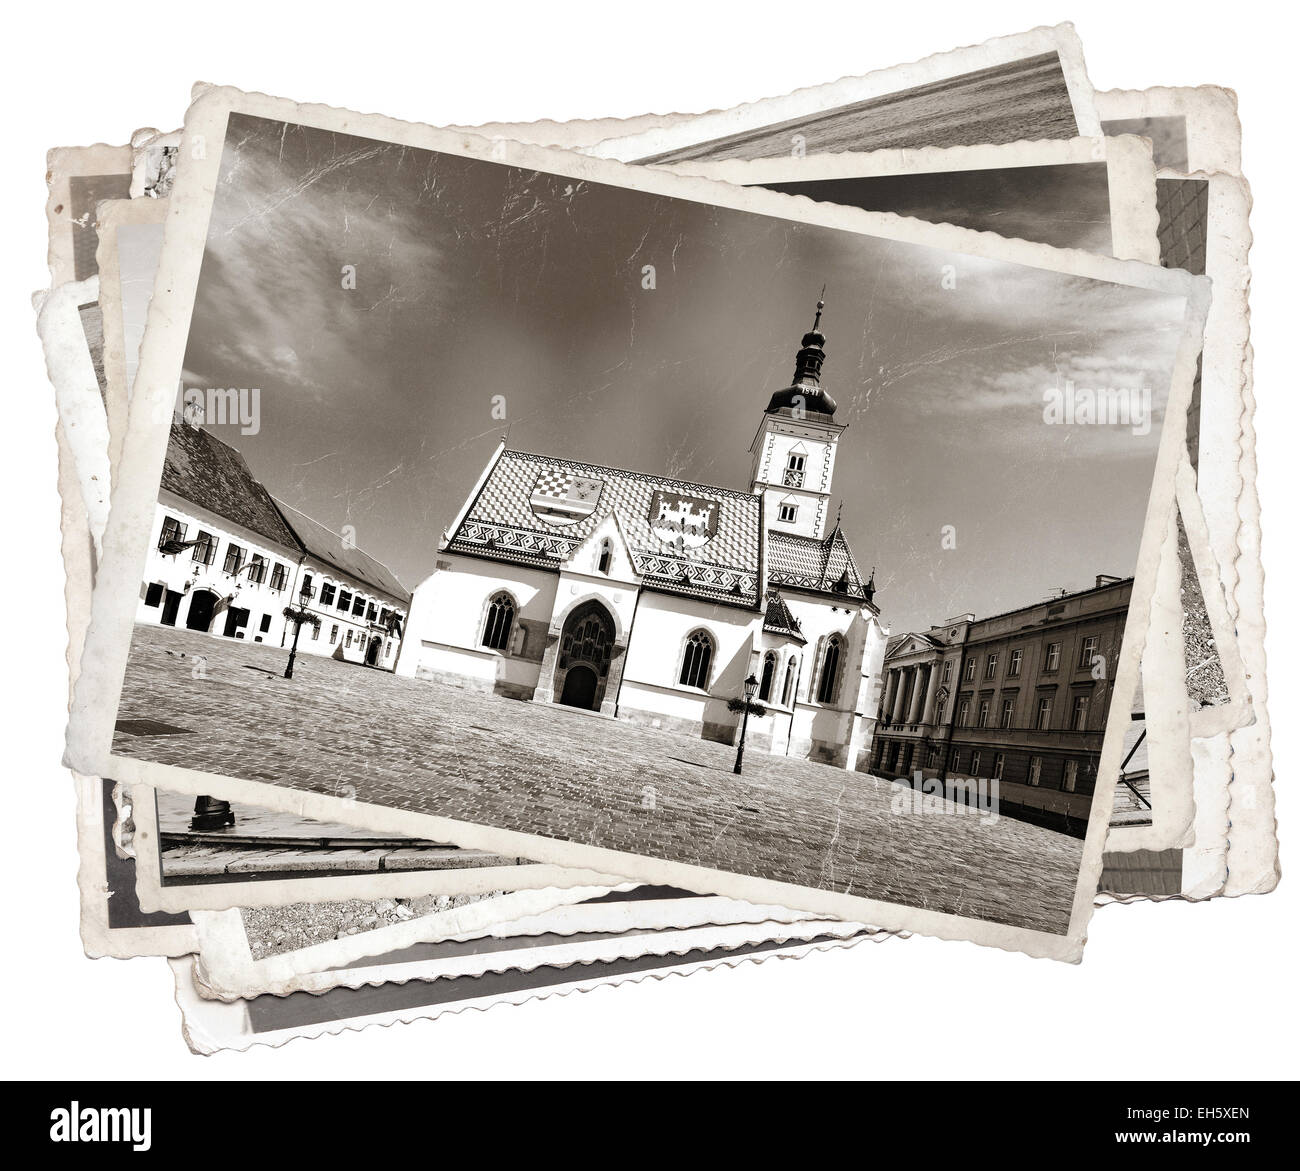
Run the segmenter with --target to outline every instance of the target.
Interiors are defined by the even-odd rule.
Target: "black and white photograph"
[[[690,887],[705,871],[727,876],[718,893],[773,902],[784,887],[805,891],[802,909],[877,912],[882,926],[967,931],[944,916],[1023,931],[1026,947],[1069,949],[1084,894],[1084,839],[1115,784],[1103,759],[1111,697],[1141,651],[1125,641],[1169,400],[1188,391],[1200,287],[1179,273],[1137,271],[1092,256],[1075,262],[1112,280],[1034,267],[1062,254],[1026,243],[1020,261],[997,260],[984,240],[947,228],[970,253],[910,241],[946,230],[863,214],[851,232],[816,222],[838,213],[755,192],[765,214],[705,198],[714,186],[666,176],[638,181],[692,198],[509,164],[487,143],[475,157],[220,108],[232,98],[208,94],[197,107],[225,131],[177,385],[167,374],[168,418],[145,418],[140,396],[157,394],[146,338],[127,443],[164,441],[151,514],[134,535],[132,596],[104,589],[130,617],[130,647],[113,724],[113,774],[194,790],[201,775],[326,796],[339,812],[379,809],[437,820],[388,820],[425,837]],[[888,661],[910,631],[944,648],[922,671]],[[957,728],[1013,733],[971,752]],[[1149,602],[1159,533],[1148,545],[1139,616]],[[180,162],[171,215],[191,197]],[[836,319],[844,324],[842,379],[834,366]]]
[[[525,1131],[527,1108],[475,1089],[490,1080],[765,1080],[869,1080],[889,1116],[916,1116],[916,1091],[984,1113],[1015,1097],[1018,1141],[1053,1149],[1064,1107],[1081,1158],[1122,1145],[1213,1147],[1265,1143],[1284,1117],[1251,1080],[1289,1074],[1296,1012],[1256,984],[1295,969],[1285,881],[1289,658],[1278,599],[1287,584],[1287,399],[1286,18],[1248,3],[1209,24],[1106,0],[1081,13],[1004,9],[690,6],[460,9],[228,6],[218,14],[168,10],[125,23],[76,0],[17,22],[11,100],[14,409],[5,473],[10,512],[8,955],[9,1128],[23,1138],[184,1156],[255,1095],[272,1124],[265,1154],[345,1157],[341,1128],[369,1117]],[[411,1112],[429,1080],[468,1090]],[[954,1150],[969,1127],[931,1126]]]

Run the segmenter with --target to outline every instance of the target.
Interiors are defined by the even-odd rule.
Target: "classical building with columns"
[[[498,446],[439,543],[435,572],[416,589],[397,673],[535,703],[553,703],[714,740],[734,742],[740,717],[727,707],[753,675],[766,714],[749,720],[747,744],[754,750],[805,757],[847,768],[865,766],[887,636],[880,622],[873,577],[862,574],[831,506],[834,463],[845,426],[835,421],[836,403],[819,381],[825,356],[820,303],[813,329],[802,337],[792,384],[771,396],[751,444],[751,478],[743,488],[717,486]]]
[[[885,656],[883,696],[871,753],[870,771],[889,778],[997,779],[1001,812],[1079,834],[1086,829],[1118,657],[1133,581],[1100,574],[1092,587],[981,620],[965,613],[922,632],[891,637]]]

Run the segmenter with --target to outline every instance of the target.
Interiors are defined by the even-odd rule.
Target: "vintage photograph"
[[[653,879],[716,871],[719,894],[811,891],[859,913],[880,902],[1058,937],[1072,932],[1096,794],[1114,791],[1103,764],[1111,699],[1141,649],[1124,645],[1136,580],[1144,622],[1160,534],[1140,558],[1170,392],[1178,394],[1196,286],[1182,275],[881,217],[641,172],[621,185],[447,149],[428,149],[230,110],[168,422],[133,412],[124,465],[148,431],[164,440],[131,588],[131,646],[113,728],[114,772],[193,793],[199,774],[324,795],[339,811],[383,809],[443,820],[455,844],[518,843],[515,854]],[[916,637],[937,652],[922,663],[899,658]],[[208,812],[215,828],[229,816],[216,791]],[[183,159],[171,202],[187,207]]]

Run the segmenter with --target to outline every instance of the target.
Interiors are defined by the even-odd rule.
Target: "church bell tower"
[[[826,338],[819,328],[825,302],[819,299],[812,329],[802,337],[792,385],[772,395],[750,450],[752,456],[751,491],[763,493],[766,523],[769,530],[822,539],[826,534],[836,447],[844,426],[834,422],[835,401],[820,384]]]

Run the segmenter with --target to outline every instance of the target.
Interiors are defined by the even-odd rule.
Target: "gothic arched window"
[[[817,691],[817,702],[829,704],[834,701],[837,688],[837,681],[842,649],[842,641],[839,635],[832,635],[827,641],[824,650],[821,671]]]
[[[608,575],[611,569],[612,557],[612,545],[609,539],[605,538],[601,542],[599,555],[597,565],[597,569],[601,574]]]
[[[713,639],[703,630],[692,633],[686,641],[679,678],[679,682],[686,686],[707,690],[709,683],[709,672],[714,650]]]
[[[503,651],[508,650],[515,614],[515,604],[509,594],[502,592],[492,597],[486,612],[481,640],[481,645],[487,648]]]
[[[775,652],[769,652],[764,658],[761,680],[758,696],[760,700],[765,702],[770,701],[772,692],[777,663],[777,658]]]
[[[782,694],[782,704],[787,707],[791,706],[794,695],[797,673],[797,660],[793,656],[788,663]]]

